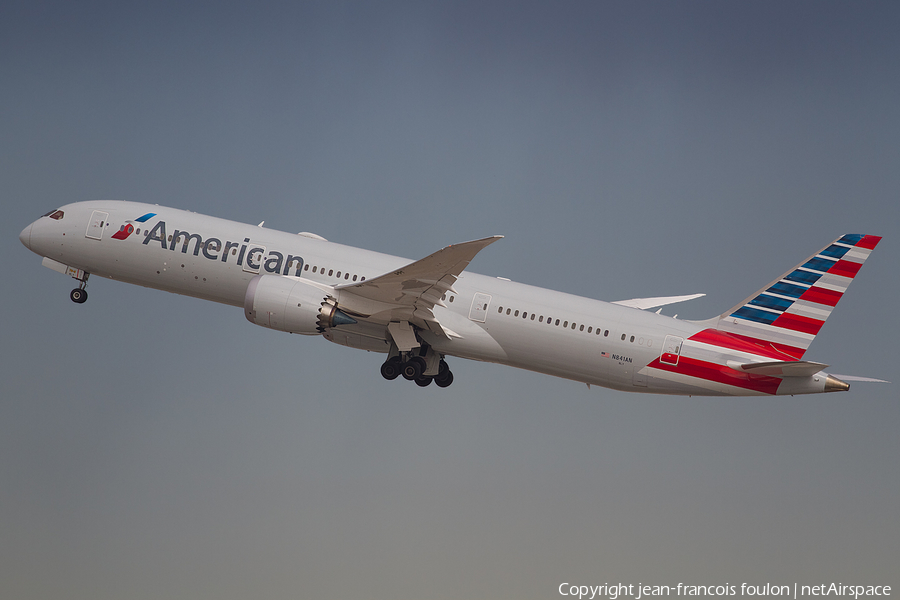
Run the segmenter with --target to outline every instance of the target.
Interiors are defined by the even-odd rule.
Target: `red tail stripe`
[[[846,260],[839,260],[836,264],[829,269],[828,273],[831,274],[847,277],[853,279],[862,266],[862,264]]]
[[[816,287],[811,287],[799,298],[802,300],[829,306],[836,306],[843,294],[840,292],[828,289]]]
[[[816,335],[819,331],[824,323],[823,321],[789,313],[783,313],[771,324],[774,326],[801,332]]]
[[[739,372],[726,366],[681,356],[678,366],[662,363],[658,358],[647,366],[670,372],[677,373],[705,380],[775,395],[782,380],[778,378],[762,375],[755,375]]]
[[[867,249],[874,249],[881,240],[882,238],[881,236],[869,235],[865,235],[858,243],[857,241],[856,247]]]
[[[726,348],[737,350],[781,360],[792,359],[801,360],[806,349],[734,333],[728,333],[713,329],[706,329],[690,337],[689,339],[711,344]]]
[[[721,347],[780,360],[785,360],[784,348],[773,348],[770,342],[736,334],[723,332],[715,329],[706,329],[691,336],[688,340],[705,343]],[[802,357],[803,351],[795,348],[789,348],[788,356],[794,357],[798,354]]]

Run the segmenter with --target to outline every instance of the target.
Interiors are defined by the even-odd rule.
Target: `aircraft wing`
[[[406,320],[442,335],[449,335],[434,318],[433,309],[435,305],[443,306],[441,299],[445,293],[454,291],[452,286],[477,253],[504,236],[493,236],[481,239],[448,246],[426,257],[383,275],[361,282],[342,285],[335,288],[341,295],[341,304],[346,304],[351,309],[360,303],[347,297],[348,294],[382,305],[392,306],[393,320]]]
[[[705,292],[691,295],[661,297],[641,298],[637,298],[612,302],[613,304],[640,309],[646,309],[653,308],[694,299],[705,296]]]

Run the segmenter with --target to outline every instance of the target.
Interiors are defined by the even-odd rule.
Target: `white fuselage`
[[[693,395],[737,395],[823,392],[826,375],[784,379],[768,377],[765,385],[755,385],[753,377],[727,368],[728,361],[748,362],[772,360],[771,356],[755,354],[751,348],[729,349],[690,338],[710,329],[710,323],[683,321],[645,311],[463,271],[433,315],[455,336],[440,335],[424,329],[416,333],[439,354],[507,365],[591,384],[629,391]],[[406,259],[299,235],[159,206],[120,201],[93,201],[63,206],[64,218],[40,218],[22,232],[22,240],[32,251],[55,262],[102,277],[241,307],[251,280],[263,274],[298,277],[331,287],[373,278],[411,263]],[[391,343],[384,323],[339,327],[325,337],[343,345],[387,352]],[[659,361],[666,349],[667,342],[679,344],[663,369]],[[483,314],[472,310],[476,296],[488,306]],[[134,220],[151,212],[155,216],[143,223]],[[102,226],[90,221],[102,215]],[[713,376],[703,375],[712,368]]]

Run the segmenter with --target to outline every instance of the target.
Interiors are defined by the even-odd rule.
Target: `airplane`
[[[19,239],[29,250],[43,257],[42,264],[79,281],[69,298],[76,303],[86,302],[88,276],[96,276],[240,307],[251,323],[282,332],[322,337],[340,345],[386,354],[380,373],[387,381],[402,377],[421,386],[449,387],[454,378],[446,360],[448,356],[511,366],[597,386],[640,393],[717,396],[790,395],[850,390],[848,381],[881,381],[862,377],[838,376],[824,372],[828,365],[803,359],[805,352],[881,237],[857,234],[845,234],[719,316],[701,321],[681,320],[648,310],[705,295],[699,294],[605,302],[465,271],[476,255],[502,235],[451,245],[416,261],[335,243],[311,232],[290,233],[151,204],[112,200],[76,202],[46,213],[23,230]]]

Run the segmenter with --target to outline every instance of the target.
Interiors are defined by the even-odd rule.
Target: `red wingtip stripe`
[[[865,235],[858,243],[857,241],[856,247],[867,249],[874,249],[881,240],[882,238],[881,236],[869,235]]]
[[[810,288],[801,295],[800,300],[807,301],[834,307],[839,301],[843,294],[840,292],[824,288],[816,287],[815,286]]]
[[[774,326],[814,335],[818,333],[824,323],[823,321],[789,313],[783,313],[771,324]]]
[[[846,260],[839,260],[836,264],[829,269],[828,273],[830,274],[837,275],[853,279],[862,266],[862,264]]]

